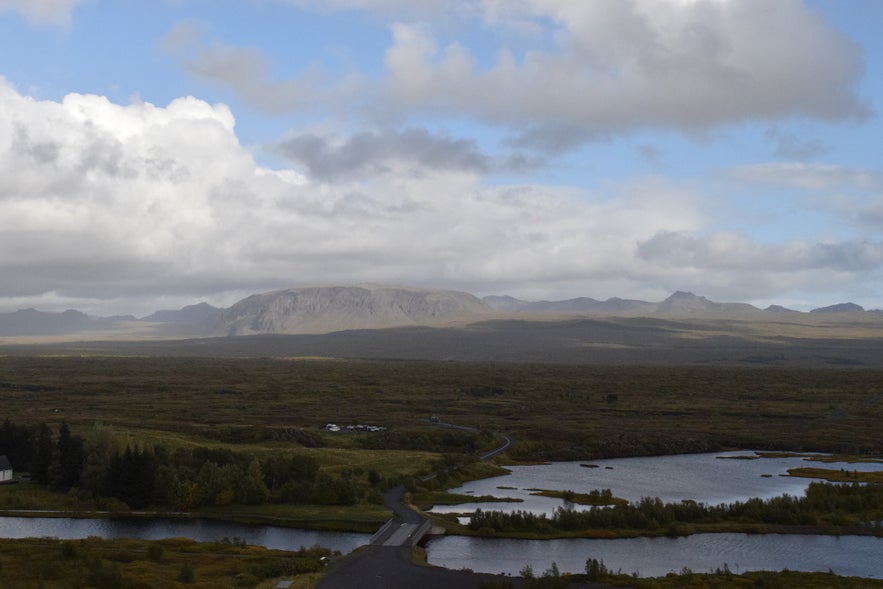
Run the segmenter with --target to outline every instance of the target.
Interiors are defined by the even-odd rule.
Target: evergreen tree
[[[81,472],[83,467],[85,457],[82,438],[71,435],[69,428],[65,421],[61,426],[55,452],[53,456],[49,477],[51,485],[58,489],[66,490],[78,486]]]
[[[48,484],[50,481],[50,470],[53,458],[53,445],[52,432],[46,423],[41,423],[37,428],[33,448],[32,460],[30,464],[30,470],[33,480],[43,484]]]

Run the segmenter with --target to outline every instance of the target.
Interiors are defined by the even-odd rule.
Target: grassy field
[[[160,587],[221,588],[253,588],[264,582],[271,588],[276,579],[312,575],[325,569],[322,558],[330,557],[330,552],[323,549],[308,549],[295,553],[241,545],[229,542],[199,543],[184,539],[173,539],[157,541],[88,539],[65,541],[43,539],[0,540],[0,586],[12,589],[72,589],[81,587],[147,589]]]
[[[607,457],[741,448],[869,454],[883,453],[879,424],[883,418],[883,370],[850,368],[628,367],[425,362],[313,361],[292,360],[123,357],[7,357],[0,357],[0,388],[6,417],[18,423],[66,421],[74,431],[85,431],[98,422],[115,426],[117,433],[161,444],[227,444],[256,453],[294,450],[321,455],[325,468],[345,468],[355,463],[387,472],[419,474],[429,467],[434,455],[422,450],[453,451],[462,440],[446,439],[427,422],[433,414],[448,422],[512,434],[518,441],[509,456],[524,460]],[[319,428],[326,423],[371,424],[389,428],[383,433],[326,433]],[[485,447],[495,444],[490,438],[476,442]]]

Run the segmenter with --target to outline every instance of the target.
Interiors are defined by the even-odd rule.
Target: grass
[[[426,491],[428,492],[412,493],[411,498],[411,503],[419,509],[424,510],[428,510],[437,505],[455,505],[478,502],[500,502],[504,503],[508,502],[513,503],[522,502],[522,499],[512,498],[502,498],[490,495],[472,495],[452,493],[441,491]]]
[[[279,578],[296,578],[302,574],[313,581],[324,566],[320,559],[331,554],[325,549],[308,549],[295,553],[227,543],[199,543],[184,539],[149,541],[116,539],[108,540],[93,538],[71,541],[32,539],[0,540],[0,586],[20,588],[70,589],[80,587],[124,587],[134,589],[162,587],[219,588],[251,588],[265,581],[272,582]]]
[[[878,392],[883,370],[835,368],[626,367],[369,361],[305,361],[269,359],[54,357],[0,357],[0,382],[4,398],[4,415],[16,422],[68,422],[75,431],[84,432],[97,422],[113,425],[119,433],[167,444],[233,444],[254,452],[286,450],[315,451],[329,469],[372,460],[377,468],[397,472],[429,468],[427,451],[456,451],[437,444],[446,433],[425,423],[430,415],[439,415],[444,421],[512,434],[517,442],[509,457],[520,460],[575,459],[747,448],[762,450],[819,451],[868,455],[883,453],[878,424],[883,418],[883,403]],[[325,423],[371,423],[391,428],[387,438],[411,454],[367,454],[366,445],[383,451],[381,434],[326,434],[318,429]],[[305,450],[285,433],[298,430],[311,433],[325,448]],[[489,396],[471,393],[481,386],[493,391]]]
[[[832,574],[803,572],[782,571],[780,572],[751,572],[738,575],[734,574],[704,574],[698,573],[670,574],[663,577],[643,579],[627,576],[605,577],[603,583],[615,586],[631,587],[635,589],[707,589],[756,588],[763,587],[781,589],[871,589],[883,587],[883,580],[875,580],[853,577],[840,577]]]
[[[257,523],[285,527],[333,531],[347,531],[373,533],[390,517],[390,512],[380,505],[362,503],[354,506],[332,506],[277,504],[269,503],[263,505],[251,506],[231,505],[222,507],[214,506],[187,513],[172,513],[162,509],[148,509],[138,512],[146,516],[209,518],[248,523]],[[99,517],[128,516],[132,515],[127,506],[111,498],[101,498],[97,500],[74,493],[58,493],[36,484],[0,485],[0,515],[27,515],[26,511],[44,517],[62,516]]]
[[[834,482],[855,483],[883,483],[883,471],[876,471],[864,472],[854,470],[850,471],[843,469],[836,470],[832,469],[814,468],[805,467],[789,469],[787,473],[791,476],[818,479]]]
[[[589,493],[582,493],[566,490],[557,490],[531,489],[531,495],[538,496],[561,499],[570,503],[581,505],[593,506],[624,505],[629,502],[624,499],[616,497],[611,497],[607,498],[600,496],[597,492],[593,494]]]

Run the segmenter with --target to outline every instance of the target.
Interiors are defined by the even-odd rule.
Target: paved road
[[[317,589],[347,589],[351,588],[378,589],[428,589],[477,588],[487,581],[500,578],[493,575],[477,574],[440,568],[414,565],[410,559],[410,550],[422,537],[430,526],[429,520],[401,502],[405,492],[403,485],[386,491],[383,504],[394,513],[394,517],[375,534],[369,545],[361,548],[332,565],[332,570],[317,584]],[[505,451],[513,442],[508,436],[504,436],[504,442],[496,449],[482,456],[480,460],[487,460]],[[448,424],[439,424],[445,427],[478,431],[473,428]],[[513,586],[519,586],[518,579],[513,579]]]
[[[410,549],[406,547],[392,547],[371,545],[359,549],[333,565],[333,569],[316,585],[318,589],[478,589],[489,580],[501,578],[493,575],[486,575],[426,566],[416,566],[410,562]],[[520,580],[512,578],[513,586],[520,586]]]

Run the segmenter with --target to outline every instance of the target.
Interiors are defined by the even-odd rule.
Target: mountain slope
[[[678,291],[657,305],[655,311],[657,313],[676,315],[682,314],[705,313],[732,313],[755,312],[760,310],[752,305],[742,303],[720,303],[711,301],[703,296],[698,296],[689,292]]]
[[[0,335],[5,336],[38,335],[61,333],[72,333],[81,331],[98,329],[107,325],[107,320],[100,321],[91,319],[86,315],[76,310],[68,310],[61,313],[54,313],[42,312],[31,308],[8,313],[0,314]]]
[[[847,302],[814,309],[809,312],[814,313],[846,313],[863,312],[864,308],[854,303]]]
[[[370,285],[353,287],[335,286],[288,289],[250,296],[235,304],[225,312],[216,333],[223,335],[327,333],[340,330],[371,329],[415,325],[439,325],[462,321],[473,321],[490,316],[494,311],[471,294],[454,291]]]

